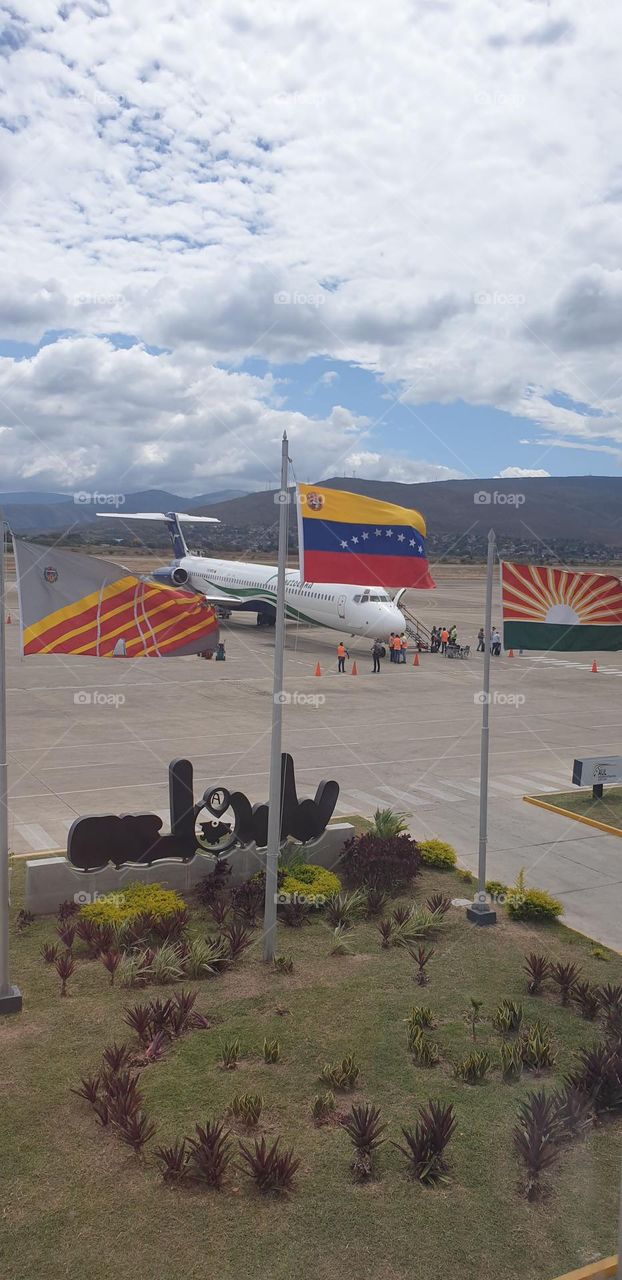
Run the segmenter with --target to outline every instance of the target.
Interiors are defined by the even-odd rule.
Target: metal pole
[[[268,822],[264,918],[263,957],[265,961],[272,961],[275,953],[277,912],[277,877],[281,838],[281,779],[282,723],[285,623],[285,581],[287,558],[288,503],[288,439],[284,432],[282,443],[278,552],[277,575],[275,643],[273,681],[272,734],[271,739]]]
[[[17,988],[11,986],[9,978],[9,900],[10,894],[8,824],[8,773],[6,719],[6,646],[5,623],[6,604],[5,597],[5,524],[2,510],[0,512],[0,724],[0,1015],[20,1011],[22,1006],[21,995]]]
[[[474,922],[480,924],[494,924],[496,920],[496,913],[486,902],[486,875],[488,808],[489,746],[491,635],[492,627],[492,597],[494,562],[496,542],[494,530],[490,530],[488,536],[487,568],[484,624],[485,640],[483,671],[483,685],[481,693],[482,711],[482,722],[480,756],[480,802],[479,825],[478,878],[477,901],[467,909],[467,917]]]

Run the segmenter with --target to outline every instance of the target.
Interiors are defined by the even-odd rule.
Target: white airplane
[[[98,517],[164,521],[170,534],[175,558],[171,565],[151,571],[155,580],[193,589],[226,614],[232,611],[257,612],[257,625],[274,625],[276,596],[277,572],[274,566],[200,556],[189,552],[181,528],[181,522],[204,523],[218,522],[215,518],[182,513],[140,513],[98,512]],[[299,570],[287,569],[285,591],[286,615],[288,619],[326,627],[351,636],[361,636],[372,640],[387,641],[391,634],[411,631],[398,605],[404,591],[398,591],[394,599],[382,588],[348,584],[301,582]]]

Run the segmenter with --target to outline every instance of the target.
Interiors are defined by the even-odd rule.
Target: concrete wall
[[[72,867],[63,856],[26,860],[25,909],[36,915],[55,913],[62,900],[71,899],[85,903],[95,900],[96,895],[103,895],[117,891],[130,882],[159,883],[184,895],[190,893],[197,883],[212,870],[215,864],[214,858],[207,854],[195,856],[188,864],[174,860],[162,861],[149,867],[128,865],[117,871],[112,865],[96,872],[81,872]],[[329,826],[318,840],[301,847],[305,860],[335,870],[343,845],[354,833],[354,827],[348,823],[336,823]],[[265,866],[265,851],[259,851],[254,844],[235,851],[230,858],[232,874],[228,882],[233,885],[245,880]]]

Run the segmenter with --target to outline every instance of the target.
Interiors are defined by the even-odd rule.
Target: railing
[[[605,1280],[609,1278],[615,1279],[617,1272],[617,1256],[612,1256],[578,1269],[559,1277],[558,1280]]]
[[[406,621],[406,631],[409,638],[414,639],[417,634],[429,645],[430,639],[430,630],[423,624],[406,608],[400,603],[400,609]]]

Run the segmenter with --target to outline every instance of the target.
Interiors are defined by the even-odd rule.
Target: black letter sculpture
[[[208,787],[199,803],[194,803],[193,766],[189,760],[180,757],[169,764],[170,834],[160,834],[163,820],[155,814],[121,815],[97,815],[75,819],[68,834],[67,857],[72,866],[83,871],[97,870],[111,864],[118,868],[125,864],[151,865],[164,859],[190,861],[196,853],[206,852],[222,856],[253,842],[260,848],[267,844],[268,804],[252,805],[244,793],[237,791],[231,793],[224,787]],[[303,843],[317,839],[323,832],[334,811],[340,787],[333,781],[321,781],[314,799],[297,800],[293,758],[283,753],[281,765],[281,842],[290,836]],[[208,821],[198,823],[203,836],[196,836],[197,820],[204,810],[209,816]],[[233,822],[222,821],[229,809],[233,815]]]

